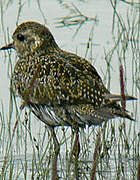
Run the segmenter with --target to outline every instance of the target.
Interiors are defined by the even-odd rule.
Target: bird
[[[122,96],[110,93],[110,92],[105,86],[95,67],[85,59],[73,53],[65,51],[59,47],[49,29],[43,24],[33,21],[27,21],[18,26],[12,36],[13,42],[10,43],[0,48],[2,50],[15,49],[18,59],[15,65],[12,75],[12,88],[15,95],[20,97],[23,101],[23,104],[29,108],[35,116],[52,129],[55,143],[58,144],[54,129],[57,126],[70,126],[76,130],[80,127],[83,128],[87,125],[89,126],[94,125],[100,125],[105,122],[116,117],[126,118],[130,120],[134,120],[125,108],[117,102],[122,100]],[[132,100],[136,98],[131,96],[126,96],[125,100]]]

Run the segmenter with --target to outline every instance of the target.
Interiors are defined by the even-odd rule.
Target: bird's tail
[[[114,102],[122,101],[123,99],[124,98],[120,95],[114,94],[104,94],[104,96],[105,98],[110,100]],[[126,95],[125,94],[125,99],[126,101],[131,100],[137,100],[137,98],[132,96]]]
[[[120,116],[120,117],[129,119],[130,120],[135,121],[135,120],[129,113],[125,108],[125,107],[120,106],[117,102],[122,101],[126,100],[124,101],[132,100],[136,100],[138,99],[132,96],[127,95],[124,97],[120,96],[122,95],[110,94],[104,94],[105,98],[110,100],[111,102],[110,101],[110,106],[114,107],[113,108],[113,111],[116,116]]]
[[[122,110],[117,112],[117,110],[115,113],[116,115],[121,117],[122,118],[126,118],[132,121],[136,121],[135,120],[132,116],[133,115],[129,115],[127,110],[123,110],[122,108]]]

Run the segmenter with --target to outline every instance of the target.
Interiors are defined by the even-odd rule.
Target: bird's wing
[[[106,101],[109,101],[104,96],[105,93],[108,93],[108,91],[103,84],[101,79],[96,70],[92,65],[85,60],[75,55],[76,56],[68,57],[62,57],[58,56],[58,58],[55,54],[55,57],[51,56],[46,59],[47,58],[42,59],[38,65],[38,67],[31,82],[30,81],[31,87],[30,100],[32,103],[53,104],[57,105],[72,104],[87,103],[91,103],[98,107]]]

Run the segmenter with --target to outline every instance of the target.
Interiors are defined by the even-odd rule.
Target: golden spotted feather
[[[14,42],[0,49],[2,50],[12,48],[16,49],[19,59],[15,66],[12,78],[12,86],[15,93],[23,99],[25,103],[38,118],[49,126],[69,125],[75,127],[79,126],[84,127],[85,125],[100,124],[104,121],[118,116],[127,118],[132,120],[132,117],[128,115],[125,109],[123,108],[112,99],[113,95],[106,89],[99,75],[96,70],[87,60],[69,52],[67,52],[59,48],[54,39],[50,31],[45,26],[35,22],[26,22],[17,27],[12,37]],[[121,100],[121,96],[116,96],[118,100]],[[133,99],[132,97],[127,99]]]

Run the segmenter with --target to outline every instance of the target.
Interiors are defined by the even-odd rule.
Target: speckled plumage
[[[103,84],[101,79],[96,70],[87,60],[69,52],[67,52],[59,48],[54,39],[50,31],[45,26],[35,22],[26,22],[17,27],[12,37],[14,42],[0,49],[14,48],[18,55],[19,59],[16,63],[12,78],[12,86],[16,95],[20,96],[35,115],[46,124],[53,127],[61,125],[77,126],[84,127],[85,125],[100,124],[104,121],[118,116],[132,119],[120,105],[116,103],[116,101],[111,99],[111,95],[113,97]]]

